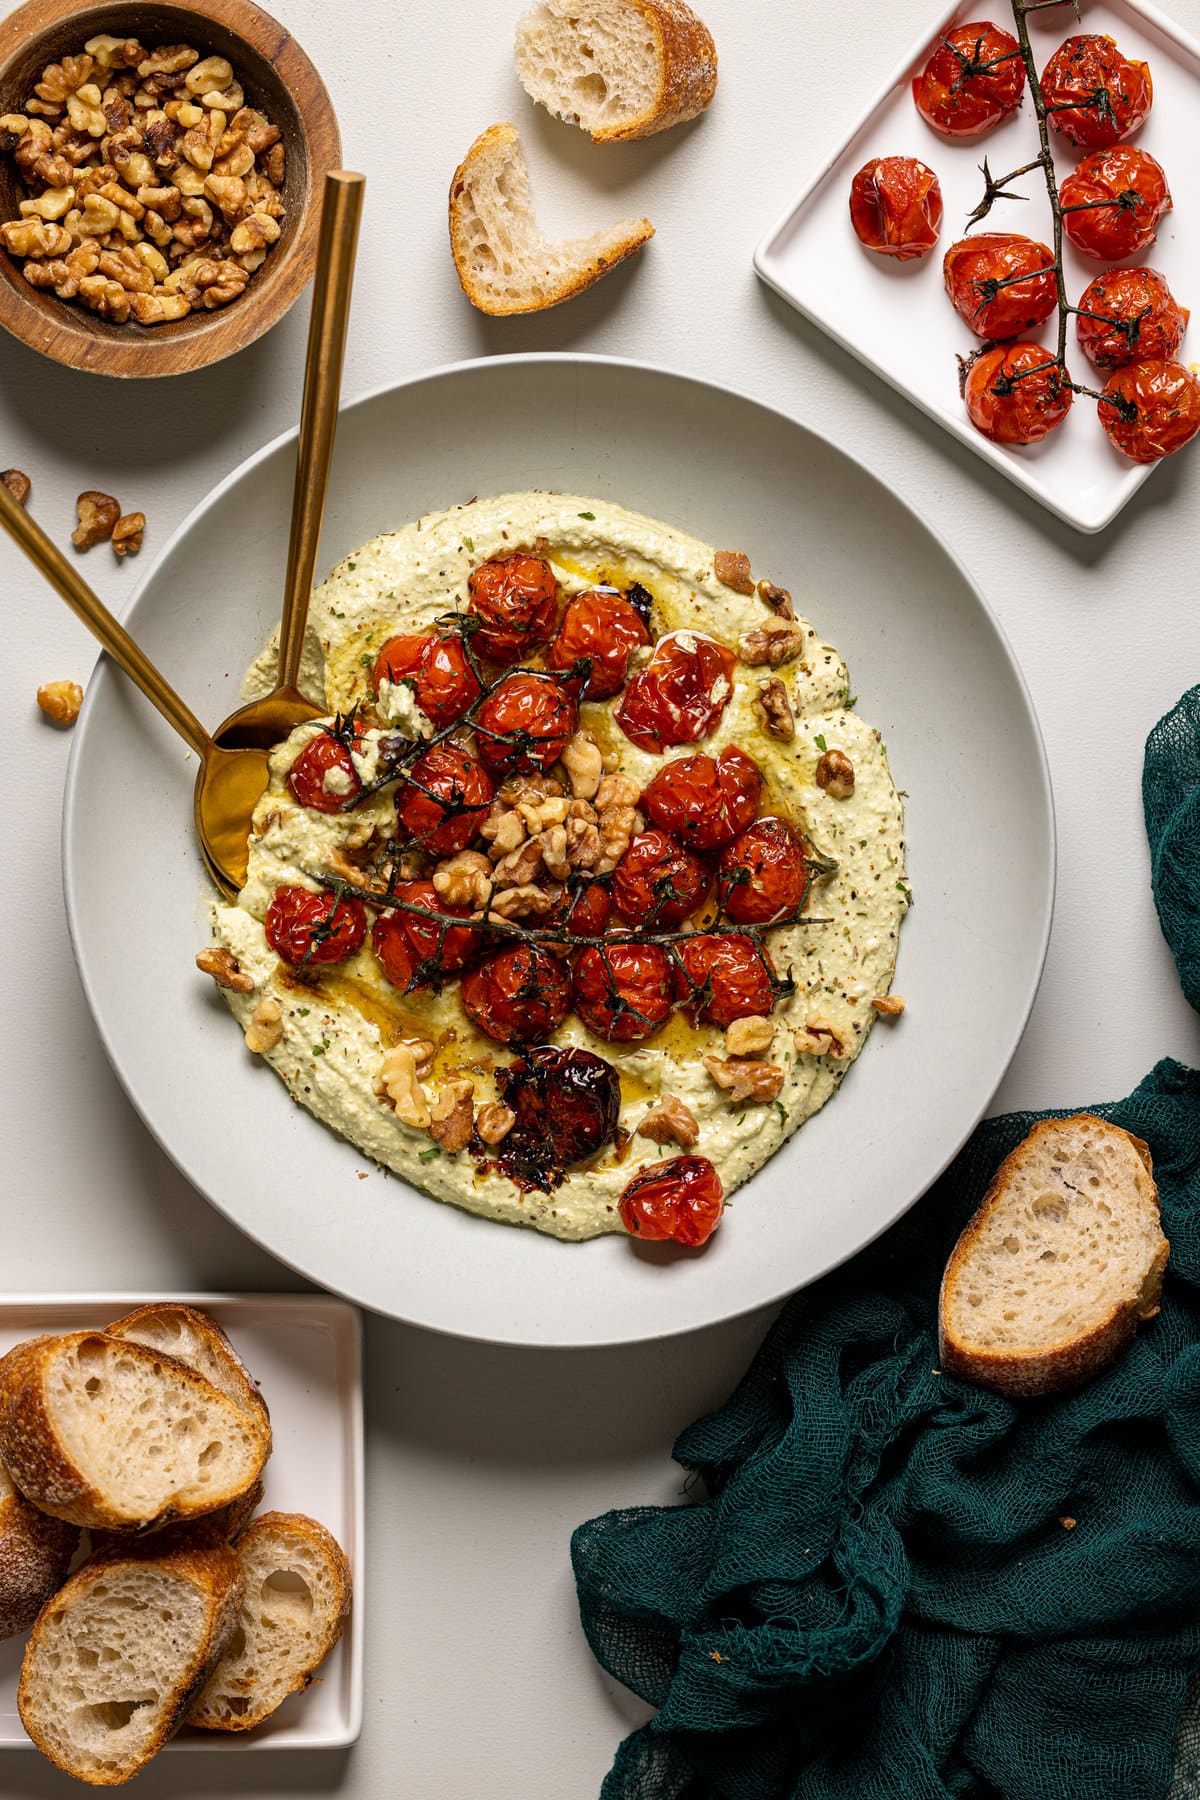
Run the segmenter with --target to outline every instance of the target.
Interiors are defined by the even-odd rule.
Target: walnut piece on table
[[[36,697],[38,705],[42,712],[57,725],[66,727],[75,724],[83,701],[83,689],[79,684],[67,679],[44,684],[38,688]]]
[[[114,497],[97,490],[86,490],[77,497],[76,507],[79,523],[71,535],[71,541],[79,551],[85,551],[104,541],[110,540],[121,515],[120,505]]]
[[[19,469],[11,468],[0,473],[0,479],[18,505],[26,506],[31,492],[32,484],[29,476]]]

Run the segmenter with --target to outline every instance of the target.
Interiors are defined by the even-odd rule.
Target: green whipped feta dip
[[[284,966],[267,944],[262,921],[276,886],[324,887],[331,855],[355,849],[372,830],[385,838],[396,833],[392,787],[368,797],[351,812],[324,814],[298,806],[286,784],[289,768],[320,725],[304,725],[272,754],[270,784],[255,813],[247,883],[237,903],[212,905],[212,936],[254,981],[254,993],[225,996],[243,1028],[264,996],[280,1003],[283,1035],[265,1057],[298,1103],[376,1162],[427,1194],[486,1217],[577,1240],[622,1229],[617,1202],[634,1172],[681,1150],[633,1135],[659,1097],[675,1096],[696,1116],[700,1137],[689,1153],[709,1158],[730,1195],[835,1093],[875,1021],[872,1000],[889,992],[908,895],[904,866],[903,813],[880,736],[850,708],[847,667],[806,621],[796,621],[806,635],[802,655],[776,670],[737,664],[732,696],[715,731],[700,744],[669,750],[667,758],[738,745],[757,761],[765,782],[761,813],[781,813],[838,869],[810,887],[802,921],[771,930],[767,942],[777,971],[793,976],[797,989],[774,1009],[774,1044],[757,1054],[785,1071],[777,1101],[733,1104],[703,1066],[704,1055],[726,1056],[723,1031],[679,1014],[642,1044],[608,1044],[570,1015],[552,1040],[605,1056],[622,1077],[621,1126],[630,1139],[571,1172],[553,1192],[524,1191],[465,1151],[449,1155],[423,1130],[405,1125],[375,1088],[386,1049],[404,1038],[422,1037],[440,1046],[424,1088],[432,1099],[443,1080],[470,1078],[478,1105],[496,1099],[493,1072],[520,1052],[481,1035],[461,1008],[457,982],[403,996],[385,980],[368,942],[347,963],[301,973]],[[538,492],[504,495],[433,514],[367,544],[342,561],[313,595],[301,685],[330,715],[369,700],[374,658],[389,636],[432,629],[436,620],[467,608],[469,575],[482,561],[534,548],[551,563],[564,598],[606,581],[623,588],[639,581],[654,598],[652,633],[700,631],[730,646],[773,616],[758,597],[738,594],[715,579],[713,549],[661,523],[600,500]],[[583,703],[579,721],[641,789],[665,761],[628,743],[612,716],[613,702]],[[774,673],[785,683],[796,716],[793,742],[768,737],[753,705],[761,680]],[[379,708],[389,732],[428,736],[432,730],[406,685],[385,686]],[[825,750],[845,752],[854,768],[854,792],[839,800],[816,784],[815,767]],[[246,677],[250,697],[272,686],[275,654],[269,645]],[[377,768],[379,728],[368,732],[354,761],[365,783]],[[813,1026],[830,1032],[833,1050],[813,1051]]]

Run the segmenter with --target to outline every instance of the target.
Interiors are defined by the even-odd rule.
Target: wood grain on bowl
[[[190,43],[203,55],[223,55],[232,65],[248,105],[260,108],[280,129],[286,152],[285,215],[281,237],[242,295],[218,312],[196,311],[177,321],[146,327],[131,322],[116,324],[24,281],[19,260],[0,253],[0,326],[45,355],[71,367],[124,378],[166,375],[205,367],[249,345],[285,316],[310,278],[314,269],[324,175],[341,161],[340,133],[330,98],[312,61],[285,28],[250,0],[150,0],[107,0],[106,4],[80,5],[78,0],[29,0],[0,22],[0,113],[19,113],[46,65],[82,51],[87,40],[101,33],[138,38],[143,44]],[[0,219],[16,218],[24,191],[16,164],[0,157]]]

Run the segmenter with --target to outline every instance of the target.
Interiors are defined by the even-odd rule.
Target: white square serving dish
[[[149,1300],[175,1299],[209,1312],[223,1326],[260,1386],[271,1413],[274,1448],[264,1474],[265,1493],[261,1509],[305,1512],[326,1526],[345,1550],[352,1569],[355,1602],[344,1635],[308,1691],[288,1698],[272,1718],[249,1733],[200,1732],[185,1728],[167,1745],[165,1753],[333,1749],[353,1744],[361,1731],[363,1678],[363,1435],[360,1314],[352,1305],[320,1294],[128,1294],[0,1296],[0,1353],[39,1333],[102,1327]],[[16,1689],[25,1639],[0,1642],[0,1749],[32,1748],[16,1710]]]
[[[945,248],[969,232],[965,221],[984,193],[980,165],[986,155],[993,176],[1003,175],[1037,156],[1039,135],[1028,89],[1016,114],[982,137],[952,140],[935,133],[918,114],[909,87],[940,34],[957,24],[988,19],[1007,31],[1013,24],[1006,0],[970,0],[935,18],[847,139],[809,179],[785,215],[763,238],[754,256],[757,274],[833,338],[967,445],[1073,527],[1091,533],[1106,527],[1153,471],[1153,465],[1134,465],[1110,447],[1089,398],[1077,397],[1070,416],[1041,444],[1022,448],[995,445],[971,426],[959,395],[956,358],[979,345],[944,294],[940,265]],[[1131,142],[1159,159],[1175,200],[1154,244],[1136,260],[1162,271],[1180,303],[1193,309],[1193,323],[1179,355],[1185,363],[1200,355],[1200,163],[1195,153],[1195,123],[1200,114],[1200,45],[1145,0],[1081,0],[1079,22],[1065,3],[1029,14],[1031,40],[1039,72],[1064,38],[1077,33],[1109,34],[1128,56],[1149,62],[1154,86],[1154,108]],[[927,258],[903,264],[863,251],[849,223],[848,198],[852,177],[868,160],[885,155],[916,155],[937,173],[946,207],[938,246]],[[1014,231],[1049,243],[1053,224],[1041,170],[1033,170],[1013,186],[1027,201],[998,201],[976,230]],[[1067,243],[1063,262],[1072,301],[1106,265],[1084,258]],[[1076,347],[1072,320],[1067,359],[1076,380],[1100,388],[1104,379]],[[1059,183],[1085,153],[1050,133]],[[1033,337],[1052,345],[1057,321],[1052,317]]]

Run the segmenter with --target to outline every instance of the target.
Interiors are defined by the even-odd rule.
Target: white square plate
[[[953,310],[944,292],[940,268],[945,248],[968,232],[965,221],[983,194],[982,162],[985,155],[995,177],[1019,167],[1038,153],[1037,127],[1028,89],[1018,113],[982,137],[951,140],[936,134],[918,115],[909,86],[941,33],[962,22],[989,19],[1005,30],[1013,23],[1005,0],[972,0],[940,18],[904,62],[844,145],[813,175],[787,214],[763,239],[754,255],[757,274],[837,341],[1052,511],[1078,529],[1092,533],[1109,524],[1153,470],[1133,463],[1111,449],[1088,398],[1078,396],[1069,418],[1040,445],[1018,448],[995,445],[973,429],[960,397],[955,352],[967,354],[979,344]],[[1195,153],[1195,124],[1200,112],[1200,45],[1143,0],[1082,0],[1080,23],[1065,2],[1028,17],[1038,71],[1065,37],[1080,32],[1112,35],[1126,55],[1149,62],[1154,86],[1154,108],[1132,142],[1158,158],[1166,173],[1175,203],[1142,261],[1163,272],[1180,304],[1194,309],[1193,333],[1200,328],[1200,160]],[[863,251],[849,222],[848,199],[852,177],[869,159],[887,155],[914,155],[927,163],[939,176],[946,207],[938,246],[927,258],[903,264]],[[1028,201],[998,201],[976,230],[1016,231],[1049,243],[1053,225],[1042,173],[1036,169],[1013,185]],[[1067,243],[1064,267],[1073,301],[1106,265],[1082,257]],[[1104,382],[1076,345],[1072,320],[1067,357],[1075,379],[1099,388]],[[1059,182],[1085,154],[1051,133]],[[1050,344],[1057,324],[1053,317],[1036,336]]]
[[[320,1295],[148,1295],[114,1294],[0,1297],[0,1354],[37,1333],[99,1328],[150,1299],[174,1298],[212,1313],[226,1331],[262,1389],[271,1414],[274,1448],[266,1468],[263,1508],[304,1512],[324,1523],[345,1551],[352,1569],[355,1602],[347,1629],[311,1688],[288,1698],[272,1718],[245,1735],[183,1730],[166,1746],[167,1751],[292,1750],[346,1747],[358,1738],[362,1721],[363,1451],[360,1314],[351,1305]],[[16,1712],[16,1690],[25,1638],[0,1642],[0,1748],[32,1747]]]

